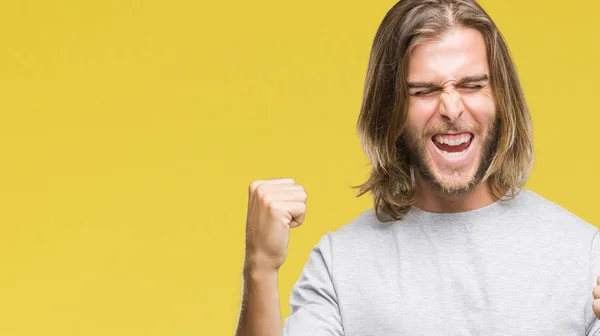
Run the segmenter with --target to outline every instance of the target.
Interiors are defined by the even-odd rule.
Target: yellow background
[[[344,225],[371,205],[370,195],[357,199],[349,186],[363,182],[369,170],[355,132],[368,54],[378,24],[395,1],[271,1],[201,2],[188,0],[146,1],[4,0],[0,6],[0,335],[233,335],[240,302],[247,186],[255,178],[294,177],[309,193],[306,225],[294,230],[288,259],[281,272],[280,289],[282,317],[289,315],[288,296],[314,243],[325,233]],[[482,2],[502,30],[513,53],[533,115],[537,161],[528,187],[593,223],[600,223],[597,192],[600,188],[598,149],[600,69],[597,65],[600,35],[600,3],[594,0],[579,1],[570,6],[551,6],[547,1],[489,0]]]

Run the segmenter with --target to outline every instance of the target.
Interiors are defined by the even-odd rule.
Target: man
[[[363,104],[358,124],[362,145],[372,164],[370,179],[361,186],[360,195],[371,191],[375,206],[338,231],[327,233],[314,248],[290,297],[291,315],[285,319],[283,335],[600,335],[600,323],[593,314],[600,315],[600,288],[596,283],[600,270],[600,236],[596,228],[535,193],[521,189],[527,179],[533,159],[530,117],[514,65],[505,43],[492,20],[474,0],[401,0],[387,13],[375,37],[366,80]],[[290,229],[304,222],[306,192],[290,178],[254,182],[250,185],[244,277],[244,294],[237,335],[281,335],[276,275],[286,256]]]

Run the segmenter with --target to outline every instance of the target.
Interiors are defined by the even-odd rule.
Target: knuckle
[[[278,210],[278,206],[277,202],[267,202],[269,203],[265,203],[265,205],[268,211],[270,212],[274,212]]]
[[[255,192],[255,191],[260,184],[262,182],[259,180],[255,180],[251,182],[249,186],[249,190],[251,193]]]
[[[272,196],[268,194],[265,194],[260,198],[262,203],[268,206],[273,204],[273,198]]]
[[[265,186],[261,184],[260,184],[258,185],[257,185],[254,191],[254,192],[261,200],[265,195],[266,193]]]

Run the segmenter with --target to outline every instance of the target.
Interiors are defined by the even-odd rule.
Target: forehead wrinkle
[[[410,88],[419,88],[440,87],[444,87],[447,83],[452,81],[461,84],[472,82],[489,82],[489,76],[485,73],[481,74],[477,74],[469,75],[463,77],[458,80],[454,78],[448,79],[444,81],[439,77],[432,82],[422,81],[415,81],[407,80],[407,86],[410,90]]]
[[[488,74],[488,69],[487,54],[485,48],[485,42],[480,33],[472,29],[459,29],[448,32],[438,39],[428,40],[421,44],[417,45],[410,51],[408,73],[410,80],[407,82],[425,83],[430,84],[427,86],[441,86],[449,81],[454,80],[461,83],[468,82],[466,77]]]

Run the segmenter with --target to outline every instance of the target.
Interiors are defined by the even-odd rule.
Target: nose
[[[464,106],[460,94],[455,89],[451,88],[449,89],[445,89],[441,94],[439,110],[443,118],[451,122],[455,122],[461,116],[464,111]]]

